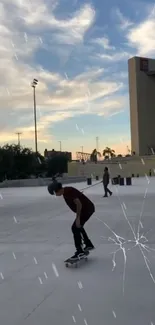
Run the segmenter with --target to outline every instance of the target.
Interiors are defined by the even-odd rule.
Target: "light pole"
[[[128,146],[127,147],[127,154],[130,154],[130,150]]]
[[[98,153],[99,149],[99,137],[97,135],[96,140],[96,150]]]
[[[62,143],[63,142],[59,141],[60,147],[60,153],[62,150]]]
[[[83,159],[83,146],[81,146],[82,152],[82,161]]]
[[[38,80],[37,79],[33,79],[33,81],[31,85],[33,89],[33,93],[34,107],[34,118],[35,134],[35,147],[36,155],[38,151],[37,138],[37,125],[36,110],[36,95],[35,90],[38,83]]]
[[[99,138],[97,135],[96,140],[96,160],[97,162],[100,156],[99,151]]]
[[[21,132],[17,132],[14,134],[17,134],[18,138],[18,146],[20,146],[20,135],[23,133]]]

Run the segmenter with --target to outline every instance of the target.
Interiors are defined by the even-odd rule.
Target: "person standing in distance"
[[[89,251],[95,248],[88,236],[84,228],[85,223],[86,223],[95,211],[95,207],[93,203],[81,192],[75,188],[70,186],[62,187],[62,184],[58,182],[54,182],[48,186],[48,190],[51,195],[55,194],[57,196],[63,196],[64,199],[66,203],[73,212],[76,213],[76,218],[71,228],[73,234],[76,251],[74,255],[70,258],[73,259],[73,260],[80,256],[83,256],[85,253],[85,251]],[[83,239],[85,246],[83,250],[82,243],[82,239]]]
[[[105,193],[104,197],[108,197],[108,193],[109,193],[111,197],[112,193],[108,188],[108,187],[110,176],[108,171],[108,167],[105,167],[103,177],[103,184]]]

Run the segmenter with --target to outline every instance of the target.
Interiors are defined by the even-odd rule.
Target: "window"
[[[140,70],[146,72],[148,72],[148,59],[144,58],[141,58],[140,61]]]

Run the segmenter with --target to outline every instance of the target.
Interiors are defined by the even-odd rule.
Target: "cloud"
[[[108,38],[107,37],[103,37],[101,38],[97,38],[93,40],[92,39],[92,43],[97,44],[102,47],[106,50],[115,50],[115,47],[111,45],[110,46],[110,42]]]
[[[129,27],[133,25],[133,22],[129,19],[124,16],[121,11],[117,8],[115,12],[115,14],[119,21],[119,27],[123,30],[125,30],[129,28]]]
[[[120,26],[124,31],[124,36],[126,37],[127,41],[126,46],[127,44],[129,48],[132,48],[132,53],[134,50],[134,54],[132,56],[136,55],[139,56],[150,56],[155,55],[155,39],[154,35],[155,27],[155,6],[150,6],[150,4],[146,10],[145,6],[145,11],[146,15],[144,19],[139,22],[132,22],[128,19],[124,17],[122,13],[118,10],[117,9],[117,14],[120,19]],[[144,15],[144,10],[143,12],[143,17]]]
[[[99,59],[103,60],[101,61],[112,62],[118,62],[123,60],[126,61],[133,55],[127,51],[126,51],[123,49],[118,48],[110,44],[110,41],[108,37],[104,37],[102,38],[97,38],[92,40],[91,43],[96,45],[96,44],[100,46],[100,48],[99,52],[95,51],[94,59],[98,60]]]
[[[0,97],[1,101],[1,107],[5,108],[5,110],[0,110],[0,123],[1,129],[6,129],[13,134],[13,130],[23,131],[23,137],[29,137],[31,129],[33,129],[33,98],[32,89],[30,83],[33,79],[33,76],[37,77],[39,81],[36,91],[38,128],[41,130],[42,134],[50,124],[76,115],[77,114],[84,114],[87,110],[88,101],[91,106],[91,113],[96,112],[96,107],[97,105],[95,101],[108,95],[113,94],[122,88],[122,83],[114,82],[110,82],[99,81],[98,77],[102,75],[104,69],[94,69],[91,71],[87,71],[82,74],[76,76],[72,79],[67,79],[59,74],[50,73],[46,70],[34,70],[27,65],[15,65],[15,62],[10,68],[10,77],[6,78],[5,82],[1,87]],[[20,73],[22,71],[26,72],[27,77],[25,80],[25,74]],[[97,113],[104,109],[100,107],[100,108]],[[5,69],[6,73],[8,69],[6,65]],[[0,78],[2,81],[2,76],[0,73]]]
[[[89,93],[89,100],[92,101],[114,93],[121,89],[124,85],[121,83],[114,82],[94,81],[88,82],[87,79],[81,81],[74,79],[72,80],[62,80],[61,84],[61,88],[56,92],[51,95],[51,99],[50,101],[53,106],[53,107],[60,106],[64,109],[76,109],[76,110],[81,107],[84,107],[85,101],[85,95]]]
[[[97,54],[97,57],[103,60],[104,61],[110,61],[117,62],[122,60],[126,60],[127,61],[132,55],[129,53],[124,51],[120,52],[122,51],[118,52],[117,52],[113,54]]]
[[[150,17],[150,15],[147,19],[142,22],[136,25],[130,29],[129,30],[127,34],[127,39],[129,43],[129,47],[130,46],[136,49],[137,55],[143,56],[150,55],[154,55],[155,53],[155,39],[154,35],[155,27],[155,17]]]
[[[99,68],[95,67],[94,69],[93,67],[86,70],[86,71],[79,75],[74,79],[79,82],[80,82],[85,80],[90,81],[94,80],[103,75],[104,72],[104,68]]]
[[[56,28],[58,31],[56,35],[55,36],[56,41],[60,43],[73,44],[83,41],[84,37],[85,34],[95,21],[95,12],[93,8],[89,5],[85,4],[82,8],[75,13],[71,19],[67,20],[63,20],[51,19],[51,21],[49,21],[49,25],[53,28]],[[65,30],[65,35],[64,33]]]
[[[155,56],[155,39],[154,35],[155,27],[155,5],[150,6],[150,5],[146,8],[145,6],[145,14],[146,12],[145,18],[139,22],[135,22],[124,16],[120,9],[115,9],[115,17],[117,17],[119,21],[119,26],[123,35],[127,39],[124,43],[124,48],[119,50],[116,48],[114,53],[108,52],[101,53],[97,54],[97,58],[99,58],[105,61],[113,62],[117,62],[121,60],[127,60],[133,56]],[[108,40],[108,44],[110,43]],[[144,11],[143,14],[144,17]]]
[[[103,101],[98,103],[98,105],[96,105],[96,114],[97,112],[99,116],[109,117],[108,118],[113,116],[117,114],[119,114],[125,111],[127,107],[127,96],[123,95],[125,96],[107,96]],[[102,112],[101,110],[102,107]]]
[[[22,0],[19,6],[19,1],[14,2],[14,3],[18,17],[20,16],[21,19],[24,23],[26,27],[39,31],[45,31],[49,30],[55,33],[52,37],[57,43],[74,44],[83,41],[84,36],[87,31],[95,21],[95,11],[93,7],[89,4],[85,4],[78,10],[73,13],[72,16],[67,19],[58,19],[55,14],[55,10],[58,4],[55,0],[51,1],[49,5],[45,4],[43,1],[39,0],[36,2],[38,3],[27,1]],[[9,1],[11,4],[11,0]]]
[[[38,0],[37,4],[33,2],[21,0],[2,0],[0,6],[0,13],[1,17],[0,28],[0,58],[1,62],[0,77],[0,124],[1,142],[16,138],[15,132],[22,132],[22,139],[31,140],[34,135],[33,106],[33,90],[30,85],[34,77],[39,80],[36,90],[37,108],[37,117],[39,134],[38,137],[40,141],[48,141],[51,137],[49,130],[52,124],[66,119],[76,115],[81,115],[86,113],[99,114],[105,112],[111,114],[111,107],[106,104],[102,105],[97,101],[103,101],[107,97],[113,96],[123,88],[123,83],[111,80],[106,81],[104,78],[104,68],[97,67],[85,68],[82,73],[74,72],[73,77],[67,77],[62,70],[62,74],[55,66],[55,72],[38,65],[34,59],[36,54],[50,45],[46,41],[46,31],[55,41],[52,46],[57,49],[58,42],[63,40],[66,45],[70,44],[78,46],[80,42],[82,43],[88,30],[94,22],[95,18],[95,13],[93,7],[88,4],[84,4],[79,10],[74,12],[68,19],[61,19],[56,18],[55,11],[57,5],[57,1],[52,1],[48,7],[43,1]],[[112,101],[113,109],[113,113],[119,111],[121,106],[121,99],[120,104],[113,97]],[[101,38],[105,49],[112,47],[106,38]],[[66,48],[64,45],[64,51],[61,50],[61,58]]]

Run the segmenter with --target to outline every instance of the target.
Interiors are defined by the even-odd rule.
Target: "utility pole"
[[[38,83],[38,80],[37,79],[33,79],[33,81],[31,85],[33,89],[33,94],[34,110],[34,119],[35,135],[35,149],[37,155],[38,150],[37,135],[37,125],[36,110],[36,94],[35,90]]]
[[[63,142],[59,141],[60,147],[60,153],[62,150],[62,143]]]
[[[96,158],[98,162],[98,159],[101,159],[99,157],[101,156],[98,154],[99,150],[99,137],[97,135],[96,140],[96,150],[97,154]]]
[[[130,154],[130,150],[128,146],[127,147],[127,154]]]
[[[82,161],[83,159],[83,146],[81,146],[82,154]]]
[[[96,150],[98,153],[99,149],[99,137],[97,135],[96,140]]]
[[[17,134],[18,138],[18,144],[20,147],[20,135],[23,133],[21,132],[17,132],[14,134]]]

